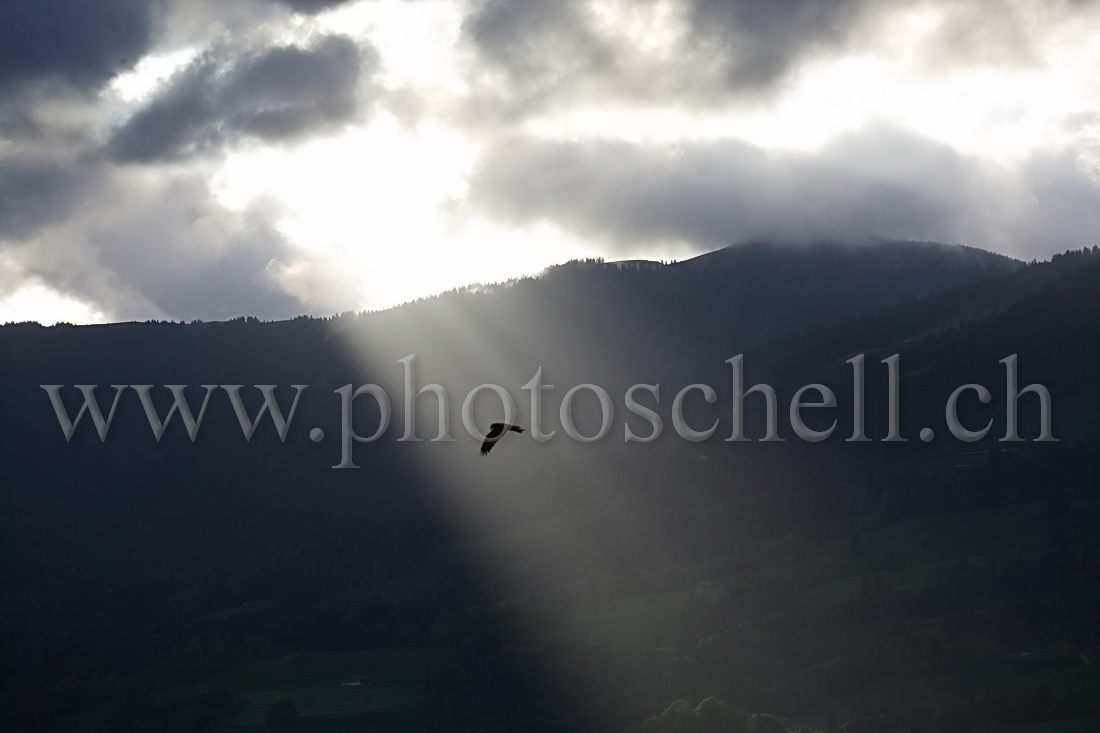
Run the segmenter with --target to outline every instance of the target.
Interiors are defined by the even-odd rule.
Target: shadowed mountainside
[[[866,718],[859,730],[953,731],[945,721],[1042,722],[1089,715],[1076,655],[1100,643],[1093,552],[1099,465],[1089,406],[1098,403],[1088,368],[1100,355],[1100,259],[1091,251],[1028,266],[974,249],[900,242],[795,247],[749,243],[676,264],[575,262],[511,284],[453,292],[381,313],[293,321],[0,328],[6,418],[0,430],[6,458],[0,508],[0,665],[18,672],[0,692],[8,730],[42,730],[82,709],[105,730],[216,730],[219,720],[261,720],[254,686],[201,686],[239,667],[262,681],[268,661],[311,650],[350,651],[398,655],[404,666],[392,694],[411,705],[399,724],[388,707],[296,697],[314,722],[437,730],[671,730],[707,715],[757,731]],[[480,383],[499,383],[515,395],[521,424],[531,425],[524,385],[541,366],[548,385],[543,421],[558,430],[561,395],[576,383],[599,384],[616,402],[612,433],[592,445],[511,435],[485,459],[460,424],[461,399]],[[66,443],[42,384],[95,384],[106,415],[116,385],[149,385],[162,419],[172,403],[165,384],[182,384],[196,414],[205,385],[239,385],[250,419],[263,404],[253,385],[272,384],[285,414],[298,385],[307,385],[284,443],[267,416],[247,441],[224,391],[216,389],[194,444],[176,415],[158,443],[134,390],[124,390],[106,443],[85,419]],[[1020,386],[1040,381],[1054,396],[1057,444],[1022,443],[1018,452],[1002,452],[1004,356],[1019,354]],[[782,444],[729,444],[730,356],[745,353],[746,385],[766,380],[779,394]],[[359,470],[339,470],[340,386],[381,384],[391,395],[394,416],[383,440],[353,447]],[[818,445],[793,440],[785,415],[794,390],[811,381],[829,385],[839,400],[837,435]],[[438,412],[431,394],[417,400],[418,442],[399,442],[405,419],[401,357],[416,354],[416,386],[439,382],[449,391],[452,443],[434,443]],[[918,672],[932,682],[959,668],[973,672],[973,694],[961,713],[936,691],[900,697],[894,719],[879,710],[887,683]],[[966,424],[995,420],[989,438],[973,445],[951,441],[942,422],[946,395],[968,381],[986,384],[995,397],[987,407],[967,402]],[[633,383],[662,384],[659,401],[644,400],[664,417],[665,434],[653,444],[623,443],[624,423],[645,436],[650,426],[624,409],[623,392]],[[684,410],[698,429],[718,418],[716,436],[698,444],[677,438],[668,415],[673,394],[693,382],[713,385],[718,404],[690,397]],[[874,444],[850,444],[852,379],[845,359],[867,353],[867,430]],[[885,356],[901,354],[903,444],[885,444]],[[577,399],[577,426],[589,436],[600,428],[596,402]],[[363,397],[356,404],[356,429],[365,436],[377,425],[377,409]],[[409,690],[409,660],[429,660],[422,701]],[[750,438],[764,435],[759,399],[745,413]],[[1022,434],[1035,437],[1035,404],[1021,400]],[[491,395],[484,395],[481,428],[500,416]],[[1019,654],[1035,651],[1034,672],[1020,671]],[[926,446],[914,436],[927,425],[940,437]],[[70,417],[79,409],[79,393],[63,391]],[[740,710],[785,716],[742,720]]]

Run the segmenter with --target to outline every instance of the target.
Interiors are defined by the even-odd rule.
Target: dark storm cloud
[[[898,12],[912,8],[899,0],[635,0],[618,3],[618,20],[648,18],[651,34],[673,29],[671,51],[656,54],[619,35],[615,17],[600,19],[586,0],[475,0],[463,31],[483,62],[509,82],[503,95],[490,85],[486,94],[498,93],[495,110],[506,118],[581,99],[655,103],[662,105],[720,106],[734,99],[754,101],[782,93],[786,79],[813,60],[835,58],[861,50],[890,54],[894,49],[878,47],[885,31],[897,29]],[[1027,6],[994,0],[933,0],[925,5],[931,26],[919,30],[920,49],[911,62],[933,76],[954,68],[1042,66],[1034,46],[1057,28],[1092,22],[1100,3],[1046,0]]]
[[[466,23],[465,30],[485,58],[517,77],[530,77],[550,73],[559,67],[571,67],[575,70],[592,71],[610,52],[588,26],[581,4],[573,0],[488,0],[477,7]]]
[[[158,317],[213,320],[253,314],[274,318],[288,318],[306,311],[306,307],[278,283],[278,269],[294,261],[293,249],[270,223],[270,216],[259,210],[240,212],[227,210],[213,198],[205,181],[195,176],[153,183],[135,173],[94,166],[85,174],[96,179],[88,191],[86,205],[69,220],[41,232],[32,244],[8,249],[23,272],[70,296],[96,305],[111,318],[120,320]]]
[[[17,240],[30,236],[41,227],[68,214],[76,203],[78,195],[87,182],[87,177],[79,168],[52,160],[39,157],[22,156],[0,160],[0,240]]]
[[[513,119],[532,111],[602,91],[621,97],[653,97],[682,86],[678,78],[669,83],[666,73],[658,73],[633,59],[622,58],[622,51],[596,31],[581,0],[476,0],[462,32],[486,68],[502,73],[508,82],[506,90],[491,86],[477,90],[475,117],[479,125],[492,118]],[[641,7],[652,0],[637,0]]]
[[[158,0],[6,0],[0,4],[0,94],[42,83],[57,83],[78,88],[95,88],[120,71],[133,65],[148,48],[153,39],[161,4]]]
[[[373,73],[378,61],[373,51],[362,51],[352,40],[341,36],[324,36],[308,47],[290,46],[275,47],[239,57],[227,57],[227,49],[204,56],[177,74],[160,94],[116,131],[109,144],[115,157],[121,161],[144,162],[190,157],[243,136],[271,141],[287,139],[352,119],[358,109],[358,86],[362,75]]]
[[[719,56],[725,78],[733,88],[755,88],[773,84],[803,57],[837,45],[844,40],[864,8],[874,6],[862,0],[686,0],[690,6],[689,14],[696,41]],[[880,1],[879,8],[888,4]]]
[[[341,5],[347,4],[352,0],[272,0],[275,2],[295,12],[305,14],[313,14],[325,11]]]
[[[483,59],[508,75],[521,93],[532,95],[534,103],[585,92],[676,102],[688,99],[698,102],[710,95],[766,91],[803,59],[839,47],[866,14],[883,11],[893,0],[872,4],[863,0],[677,0],[677,9],[687,24],[672,58],[657,61],[611,39],[581,0],[484,0],[475,6],[464,29]],[[638,0],[624,5],[629,13],[652,14],[659,10],[656,0]]]
[[[276,283],[272,268],[292,258],[291,247],[261,212],[231,213],[213,201],[204,180],[180,180],[158,188],[134,190],[129,207],[92,224],[86,243],[98,252],[102,270],[89,281],[103,285],[102,292],[87,292],[101,308],[107,304],[114,312],[135,318],[148,311],[145,302],[171,318],[215,320],[254,314],[272,318],[288,318],[306,312],[306,307]]]
[[[1100,188],[1069,155],[1038,156],[1018,170],[989,171],[980,161],[963,156],[950,147],[894,129],[878,128],[841,139],[815,154],[774,154],[742,142],[699,142],[676,148],[659,149],[618,142],[569,143],[520,139],[500,148],[486,160],[474,183],[472,202],[497,218],[521,224],[544,220],[605,242],[612,252],[633,252],[671,242],[684,243],[699,251],[754,237],[880,236],[962,242],[1027,255],[1094,244],[1100,227]]]
[[[282,276],[301,257],[272,224],[271,211],[229,211],[213,197],[206,174],[196,170],[184,177],[167,169],[118,167],[117,160],[152,162],[178,159],[250,136],[271,143],[323,130],[357,115],[362,82],[378,65],[375,53],[342,36],[316,36],[298,46],[257,47],[247,16],[260,26],[288,16],[273,12],[270,0],[219,5],[179,0],[169,2],[20,0],[0,4],[0,138],[7,146],[0,149],[0,242],[4,258],[0,296],[10,293],[29,277],[102,311],[110,318],[220,319],[245,314],[287,318],[308,310]],[[101,98],[90,93],[149,53],[155,34],[169,49],[194,44],[210,49],[157,90],[149,103],[110,134],[103,149]],[[322,3],[279,3],[301,12],[322,10]]]
[[[1022,215],[1012,218],[1021,228],[1020,233],[1024,239],[1038,246],[1025,254],[1043,257],[1051,253],[1088,245],[1100,245],[1100,170],[1094,166],[1092,177],[1080,164],[1076,156],[1068,152],[1033,158],[1024,165],[1023,175],[1028,184],[1026,198],[1019,202]]]

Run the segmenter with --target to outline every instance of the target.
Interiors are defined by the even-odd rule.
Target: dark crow
[[[480,450],[482,456],[487,455],[495,444],[499,441],[504,434],[509,431],[520,433],[524,432],[522,428],[515,425],[500,423],[492,423],[483,443]]]

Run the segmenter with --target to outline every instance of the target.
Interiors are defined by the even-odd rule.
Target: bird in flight
[[[482,456],[487,455],[493,447],[502,437],[505,433],[510,431],[520,433],[524,432],[523,428],[515,425],[507,424],[506,423],[492,423],[483,443],[480,450]]]

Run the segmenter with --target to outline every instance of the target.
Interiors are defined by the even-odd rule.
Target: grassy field
[[[946,700],[993,692],[1001,688],[1024,689],[1046,685],[1089,695],[1094,711],[1100,701],[1100,668],[1075,663],[1056,668],[1004,669],[937,674],[920,674],[870,685],[853,694],[840,696],[791,720],[796,724],[823,725],[833,716],[843,718],[858,715],[874,715],[884,708],[900,708],[936,705]],[[1077,719],[1019,727],[1011,730],[1030,733],[1054,733],[1058,731],[1100,731],[1100,718]]]
[[[193,684],[171,688],[156,694],[156,702],[164,702],[210,691],[225,690],[247,698],[248,704],[244,710],[224,721],[219,730],[245,733],[265,731],[264,717],[270,705],[284,699],[291,701],[298,711],[301,733],[336,733],[344,731],[363,733],[423,730],[426,699],[423,688],[425,669],[431,659],[446,652],[427,648],[396,648],[354,652],[311,652],[270,659],[236,668]],[[74,717],[63,729],[67,733],[89,733],[94,730],[98,711],[92,709]],[[342,683],[357,675],[369,678],[373,684],[346,688]]]
[[[1031,558],[1054,547],[1056,535],[1072,536],[1074,532],[1097,536],[1100,529],[1100,501],[1073,501],[1067,517],[1049,519],[1045,501],[1010,503],[998,508],[913,517],[883,525],[870,516],[863,522],[862,543],[865,559],[888,557],[888,563],[872,570],[850,561],[850,536],[842,527],[835,540],[816,546],[816,555],[845,559],[842,577],[800,588],[795,602],[804,609],[840,602],[858,595],[864,577],[875,574],[898,587],[917,588],[951,581],[999,558],[1016,554]],[[274,703],[286,698],[298,709],[303,733],[334,731],[422,731],[427,700],[422,689],[425,669],[432,656],[446,652],[419,647],[355,652],[314,652],[281,657],[243,666],[192,685],[174,688],[157,695],[160,701],[221,689],[246,697],[249,705],[222,725],[225,731],[262,731],[265,711]],[[809,712],[800,722],[821,723],[832,715],[841,718],[877,712],[883,705],[894,707],[940,703],[946,699],[995,689],[1000,685],[1020,687],[1041,684],[1083,689],[1092,697],[1094,709],[1100,709],[1100,668],[1080,663],[1056,669],[922,675],[879,682]],[[544,638],[581,642],[598,637],[620,647],[674,645],[681,614],[688,600],[687,590],[638,594],[574,608],[561,623],[542,633]],[[456,554],[490,556],[504,552],[533,552],[540,532],[551,532],[577,517],[558,515],[509,531],[448,547],[406,576],[389,581],[382,590],[398,596],[432,585],[437,570]],[[1100,729],[1096,721],[1076,721],[1019,729],[1028,733],[1057,733]],[[751,574],[723,578],[712,562],[683,569],[696,580],[710,579],[719,588],[725,580],[745,580]],[[81,733],[94,715],[84,714],[64,730]],[[372,679],[371,686],[345,687],[341,683],[357,675]],[[777,549],[776,568],[793,568]],[[970,570],[959,569],[959,558],[968,558]]]
[[[1020,727],[1013,729],[1018,733],[1095,733],[1100,727],[1100,718],[1088,718],[1086,719],[1068,720],[1043,723]]]
[[[870,573],[901,588],[925,587],[959,578],[961,574],[1000,558],[1016,554],[1029,558],[1052,549],[1056,535],[1072,536],[1074,529],[1096,537],[1100,528],[1100,501],[1075,501],[1067,518],[1049,519],[1044,501],[1007,504],[1001,508],[914,517],[862,533],[865,556],[884,555],[891,557],[895,566]],[[894,708],[939,704],[946,700],[1007,688],[1032,688],[1043,685],[1084,694],[1090,699],[1092,710],[1100,710],[1100,668],[1076,661],[1057,668],[1021,668],[920,675],[878,682],[807,712],[794,722],[821,725],[832,716],[842,718],[860,714],[876,714],[883,706]],[[839,602],[859,595],[863,573],[804,588],[796,597],[800,606],[807,608]],[[1012,728],[1021,733],[1071,733],[1100,730],[1100,718],[1091,718]],[[822,549],[840,555],[844,554],[847,540],[838,540]],[[958,560],[966,556],[971,569],[966,571],[959,569]]]
[[[1075,524],[1094,535],[1100,531],[1100,501],[1073,501],[1071,515],[1057,520],[1047,519],[1046,502],[1033,501],[1008,504],[1000,508],[921,516],[894,523],[863,533],[865,557],[883,556],[891,558],[891,566],[869,572],[898,587],[907,588],[926,587],[956,579],[960,573],[957,562],[965,556],[973,569],[1001,557],[1017,554],[1030,558],[1051,549],[1057,532],[1069,537]],[[840,602],[859,595],[863,574],[859,574],[803,589],[796,598],[800,606],[807,607]],[[839,556],[845,555],[848,539],[840,539],[823,548]]]
[[[318,652],[290,655],[244,666],[193,685],[167,691],[164,696],[191,694],[212,689],[224,689],[246,697],[250,702],[246,709],[223,723],[223,729],[240,731],[263,730],[263,717],[269,706],[282,699],[290,700],[298,710],[304,732],[355,730],[359,731],[418,730],[423,726],[423,708],[426,702],[423,691],[424,672],[432,653],[430,649],[408,648],[353,652]],[[357,675],[369,678],[373,684],[347,688],[342,683]]]

